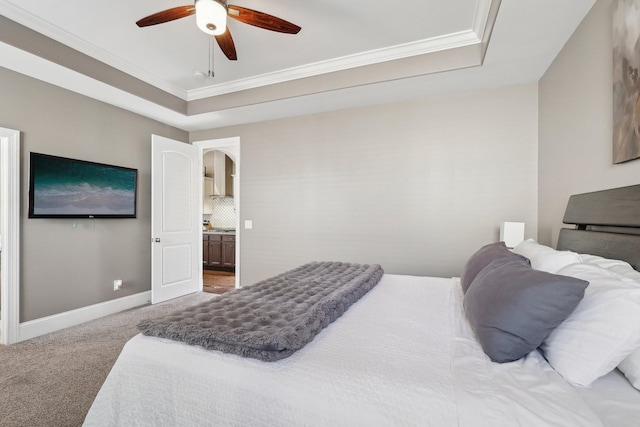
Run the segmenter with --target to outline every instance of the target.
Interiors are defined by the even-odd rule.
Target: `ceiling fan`
[[[300,31],[301,27],[277,17],[258,11],[233,5],[228,5],[226,0],[195,0],[195,5],[180,6],[162,11],[143,18],[135,23],[140,27],[146,27],[171,21],[195,14],[197,25],[203,32],[214,36],[222,51],[229,60],[237,60],[236,49],[231,35],[226,23],[227,15],[235,20],[264,29],[283,33],[296,34]]]

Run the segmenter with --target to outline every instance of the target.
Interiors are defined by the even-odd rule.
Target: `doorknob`
[[[159,243],[161,241],[160,238],[156,238],[153,240],[157,243]]]

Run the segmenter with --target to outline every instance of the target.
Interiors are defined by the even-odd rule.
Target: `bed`
[[[163,338],[138,335],[127,343],[95,400],[85,420],[85,426],[227,426],[387,426],[391,425],[422,426],[633,426],[640,420],[640,392],[618,368],[613,369],[586,386],[574,386],[548,362],[543,351],[536,349],[513,362],[495,363],[487,355],[465,312],[465,294],[458,278],[421,277],[385,274],[377,285],[363,296],[338,319],[320,331],[312,341],[288,357],[274,362],[266,362],[202,348]],[[640,227],[640,185],[571,197],[565,220],[577,226],[561,233],[558,249],[553,256],[580,253],[590,264],[616,271],[610,277],[628,274],[623,284],[633,291],[640,286],[633,275],[640,265],[640,238],[633,227]],[[591,216],[585,220],[579,211],[593,212],[585,198],[600,206],[613,200],[622,201],[613,221]],[[536,254],[531,261],[540,262],[546,258]],[[621,209],[632,213],[618,218]],[[610,209],[597,209],[610,216]],[[560,325],[572,323],[570,317]],[[631,349],[626,360],[636,353]],[[580,304],[571,315],[580,311]]]

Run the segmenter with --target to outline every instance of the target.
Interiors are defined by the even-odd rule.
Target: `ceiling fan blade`
[[[237,60],[236,49],[228,26],[226,30],[223,34],[215,36],[215,38],[220,48],[229,60]]]
[[[268,14],[250,9],[234,5],[228,5],[228,15],[232,18],[244,23],[265,29],[278,32],[292,34],[297,34],[302,28],[292,23]]]
[[[176,7],[159,12],[143,18],[135,23],[140,27],[144,27],[163,23],[178,19],[195,14],[195,5],[188,5],[186,6],[182,6]]]

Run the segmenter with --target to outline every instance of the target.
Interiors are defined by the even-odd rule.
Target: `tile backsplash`
[[[203,214],[203,220],[209,222],[213,228],[223,228],[227,229],[236,227],[235,219],[236,219],[234,198],[230,197],[221,197],[217,198],[213,198],[207,201],[207,202],[212,204],[212,214]]]

